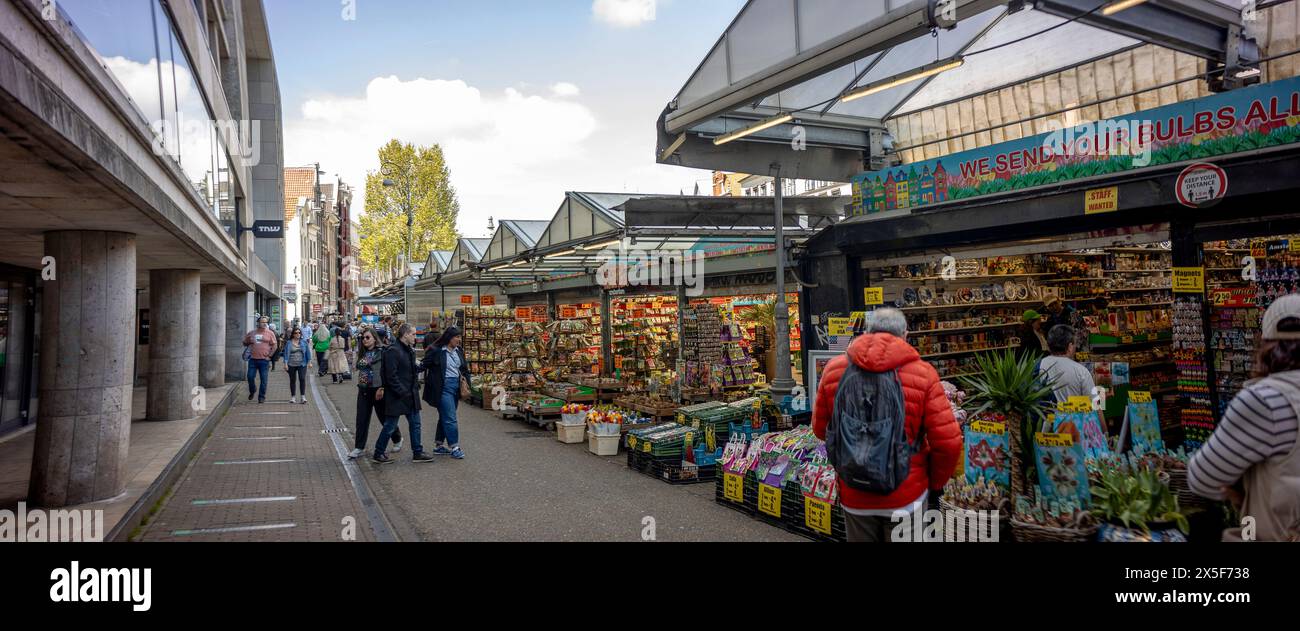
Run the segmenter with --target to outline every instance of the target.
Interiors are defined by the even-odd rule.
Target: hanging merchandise
[[[669,371],[676,359],[675,354],[677,334],[676,310],[677,304],[675,297],[645,297],[615,300],[612,307],[613,363],[611,373],[630,391],[646,391],[649,387],[649,381],[655,374]]]
[[[565,381],[571,376],[594,376],[599,361],[598,346],[590,328],[589,320],[576,318],[558,320],[546,326],[549,340],[547,352],[548,362],[543,374],[549,381]]]
[[[1181,398],[1186,402],[1180,413],[1184,434],[1184,443],[1194,450],[1206,441],[1216,425],[1210,397],[1208,370],[1205,360],[1206,342],[1203,325],[1203,302],[1199,296],[1179,297],[1174,306],[1174,356],[1179,375],[1178,386]]]

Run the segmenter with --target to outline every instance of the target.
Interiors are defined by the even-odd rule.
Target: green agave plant
[[[972,417],[985,412],[1002,413],[1010,419],[1020,419],[1020,423],[1011,425],[1012,477],[1012,493],[1017,497],[1023,494],[1027,475],[1034,462],[1031,437],[1042,425],[1050,411],[1053,400],[1053,384],[1042,379],[1037,374],[1038,357],[1029,353],[1017,353],[1015,348],[1002,351],[976,354],[978,370],[975,374],[959,378],[968,396],[966,403]]]
[[[1188,533],[1190,528],[1186,517],[1180,512],[1177,497],[1159,478],[1156,471],[1140,471],[1134,475],[1111,470],[1102,472],[1100,480],[1092,484],[1091,489],[1093,507],[1092,512],[1100,518],[1109,521],[1118,521],[1128,528],[1137,527],[1150,534],[1150,524],[1157,522],[1173,522],[1183,533]]]

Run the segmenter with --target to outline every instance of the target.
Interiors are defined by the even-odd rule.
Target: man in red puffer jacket
[[[916,349],[906,342],[907,324],[905,316],[896,309],[876,309],[869,333],[853,340],[846,353],[828,363],[820,380],[813,413],[813,429],[816,436],[824,440],[828,424],[833,414],[838,385],[850,360],[866,372],[881,373],[897,369],[904,395],[905,431],[909,443],[914,443],[919,433],[924,439],[921,448],[912,458],[909,474],[894,492],[884,495],[856,490],[840,481],[840,497],[845,513],[848,541],[889,542],[895,512],[912,513],[924,509],[931,494],[937,498],[953,473],[962,449],[962,435],[936,370],[921,359]]]

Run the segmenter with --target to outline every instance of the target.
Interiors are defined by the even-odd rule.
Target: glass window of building
[[[161,118],[162,112],[158,74],[159,57],[154,32],[156,17],[152,4],[136,0],[61,0],[57,5],[85,43],[119,84],[145,119],[152,122]]]

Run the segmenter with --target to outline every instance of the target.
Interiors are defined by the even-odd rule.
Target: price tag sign
[[[766,484],[759,484],[758,505],[760,512],[776,518],[781,518],[781,498],[782,492],[779,488]]]
[[[627,445],[630,450],[635,450],[636,448],[637,441],[636,436],[628,435],[627,440]]]
[[[473,295],[460,295],[460,304],[468,305],[472,305],[474,301]]]
[[[831,504],[811,497],[805,497],[805,525],[812,530],[829,536],[832,534],[831,517]]]
[[[576,308],[572,307],[562,307],[560,310],[560,317],[563,319],[573,319],[577,317],[577,312]]]
[[[1120,338],[1121,343],[1128,344],[1133,342],[1134,340],[1133,336],[1129,335],[1125,335]]]
[[[677,417],[677,423],[684,425],[686,424],[686,414],[678,412]]]
[[[642,441],[642,449],[643,453],[651,453],[652,449],[652,445],[650,441]]]
[[[488,295],[490,296],[480,296],[480,306],[495,306],[496,302],[495,296]]]
[[[1073,435],[1065,433],[1040,433],[1035,433],[1035,439],[1036,443],[1045,447],[1070,447],[1074,445]]]
[[[732,473],[724,473],[724,498],[730,501],[743,504],[743,477]]]
[[[864,289],[864,298],[866,306],[876,306],[884,304],[883,291],[883,287],[869,287]]]
[[[698,430],[700,427],[700,420],[698,419],[694,419],[691,424],[692,428]]]
[[[1147,403],[1152,401],[1152,393],[1148,391],[1129,391],[1129,401],[1132,403]]]
[[[1006,434],[1007,431],[1006,424],[997,422],[979,420],[981,421],[973,421],[970,425],[971,430],[977,432],[998,435]]]

